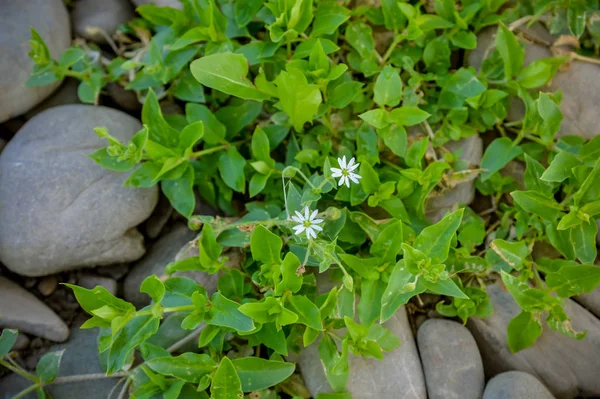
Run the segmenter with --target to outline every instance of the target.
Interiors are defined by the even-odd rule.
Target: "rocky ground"
[[[100,168],[86,156],[104,143],[91,132],[95,126],[106,126],[114,136],[127,141],[140,127],[138,103],[117,87],[109,87],[102,106],[83,105],[78,102],[75,83],[68,79],[59,84],[32,89],[23,88],[32,66],[28,54],[29,26],[34,26],[48,41],[54,58],[70,45],[73,34],[104,45],[106,38],[96,27],[109,34],[134,14],[134,5],[150,3],[146,0],[112,0],[101,3],[94,0],[78,0],[69,15],[61,0],[4,0],[0,4],[0,177],[0,328],[16,328],[22,332],[16,346],[18,362],[28,369],[34,368],[38,358],[47,351],[66,349],[60,375],[100,373],[95,330],[78,330],[83,314],[70,291],[59,283],[71,283],[90,288],[100,285],[140,307],[148,304],[148,296],[139,293],[139,285],[148,274],[162,275],[164,266],[172,260],[191,255],[189,243],[195,236],[156,189],[135,189],[121,186],[126,176]],[[475,399],[600,397],[600,289],[569,302],[574,328],[588,330],[587,338],[579,342],[547,330],[535,346],[513,355],[506,344],[506,324],[520,309],[500,285],[488,287],[496,311],[489,318],[470,320],[466,326],[457,321],[441,319],[432,309],[438,298],[429,298],[429,303],[407,306],[385,324],[404,341],[401,346],[382,361],[351,358],[352,377],[348,387],[354,398]],[[569,68],[559,73],[549,88],[564,91],[562,110],[565,116],[562,132],[590,138],[590,132],[599,132],[600,66],[574,60]],[[478,204],[473,181],[465,181],[429,201],[428,213],[432,221],[462,203],[484,208],[487,204]],[[49,389],[57,399],[105,399],[113,388],[114,380],[103,379],[92,382],[56,385]],[[329,390],[314,344],[297,359],[308,391],[314,395]],[[552,55],[550,45],[554,39],[540,26],[528,30],[526,63]],[[472,137],[451,145],[462,149],[462,158],[473,167],[480,163],[485,139]],[[0,368],[0,399],[8,399],[27,386],[27,381]],[[478,48],[468,56],[468,64],[478,68],[495,31],[482,31]],[[179,339],[168,330],[172,324],[168,319],[161,328],[160,345],[167,346]],[[514,161],[502,172],[522,180],[524,166]],[[187,274],[214,291],[216,279],[199,273]],[[524,108],[515,100],[509,117],[518,119]],[[175,0],[159,0],[157,4],[178,6]],[[205,214],[213,211],[199,208]]]

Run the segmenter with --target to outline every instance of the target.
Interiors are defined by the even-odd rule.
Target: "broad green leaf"
[[[362,83],[355,81],[347,81],[328,89],[328,95],[327,104],[328,104],[335,108],[344,108],[354,101],[361,93],[363,85]]]
[[[385,227],[373,243],[370,249],[371,255],[382,258],[385,261],[395,264],[396,262],[396,257],[401,250],[401,245],[403,241],[403,230],[402,221],[397,220],[385,226]]]
[[[318,349],[319,357],[323,366],[327,380],[331,387],[336,391],[345,391],[349,376],[349,370],[338,367],[336,371],[338,372],[334,374],[334,367],[339,364],[345,361],[347,362],[347,352],[345,360],[340,354],[336,345],[332,338],[326,333],[318,344]]]
[[[241,381],[231,360],[226,356],[221,359],[220,364],[212,378],[211,389],[211,399],[239,399],[243,397],[242,386]]]
[[[511,193],[511,195],[516,203],[528,212],[533,213],[549,221],[554,221],[563,215],[562,210],[562,206],[555,201],[553,197],[549,197],[534,191],[515,191]]]
[[[283,329],[278,330],[274,322],[270,322],[262,325],[262,328],[258,332],[254,334],[258,341],[269,348],[273,349],[276,352],[284,356],[288,355],[287,343],[286,342],[286,337]]]
[[[386,65],[379,74],[375,82],[374,89],[374,102],[380,106],[385,106],[396,107],[400,102],[402,94],[402,82],[398,70],[388,65]]]
[[[46,384],[50,384],[55,380],[59,373],[60,363],[65,349],[55,352],[51,352],[46,354],[40,358],[36,367],[36,373],[42,383]]]
[[[263,0],[239,0],[234,3],[235,5],[234,11],[235,13],[235,21],[238,27],[242,27],[247,25],[256,15],[260,9],[263,5]]]
[[[306,296],[296,295],[291,295],[286,303],[286,308],[295,313],[298,317],[297,323],[303,324],[316,330],[323,330],[323,328],[319,308],[310,300]]]
[[[289,251],[281,264],[281,282],[275,286],[275,295],[281,295],[288,291],[295,293],[299,291],[302,286],[303,279],[302,274],[298,274],[298,268],[302,265],[298,257]]]
[[[362,278],[372,280],[379,278],[379,273],[376,269],[382,264],[382,260],[379,258],[362,258],[354,255],[346,254],[340,254],[338,255],[344,264],[345,264],[361,276]]]
[[[203,139],[207,144],[212,145],[220,144],[224,141],[226,134],[226,128],[206,106],[200,104],[188,103],[186,105],[186,118],[189,123],[200,121],[202,121],[204,125],[204,135]]]
[[[246,163],[246,161],[236,148],[232,146],[226,151],[224,151],[220,154],[218,162],[218,167],[220,175],[227,186],[238,192],[245,193],[245,186],[246,182],[244,170]]]
[[[516,79],[523,88],[530,89],[540,87],[544,85],[552,78],[554,70],[553,65],[546,58],[534,61],[522,70],[519,73]]]
[[[175,148],[178,146],[179,138],[179,132],[168,124],[164,118],[156,95],[152,89],[150,89],[146,97],[142,110],[142,123],[148,128],[148,138],[149,140],[167,148]]]
[[[595,163],[594,167],[592,170],[587,176],[578,191],[574,195],[575,204],[586,204],[600,199],[600,156]]]
[[[347,9],[335,3],[329,2],[319,2],[312,27],[311,37],[314,37],[324,35],[330,35],[334,33],[339,26],[349,19],[350,13]]]
[[[17,339],[18,335],[18,331],[16,330],[5,328],[0,336],[0,360],[9,353],[14,345]]]
[[[280,262],[281,251],[283,244],[281,238],[270,231],[261,225],[257,225],[252,234],[251,239],[251,249],[253,260],[267,264],[276,264]]]
[[[560,151],[554,158],[548,167],[542,175],[541,179],[548,182],[561,182],[568,178],[573,176],[571,169],[581,164],[575,155],[565,151]]]
[[[113,339],[108,355],[107,362],[107,372],[110,374],[120,371],[127,363],[134,349],[151,337],[156,334],[160,323],[160,319],[151,315],[135,317],[122,328]]]
[[[586,8],[585,3],[573,1],[569,6],[567,10],[567,18],[570,31],[577,37],[580,37],[584,33],[586,24]]]
[[[235,358],[232,362],[242,382],[242,390],[245,392],[252,392],[262,390],[278,384],[282,382],[292,375],[295,369],[295,365],[291,363],[264,359],[256,357]]]
[[[375,280],[363,280],[361,286],[361,297],[357,308],[360,321],[365,325],[369,325],[374,322],[380,315],[380,309],[377,305],[381,303],[386,287],[386,283],[379,279]]]
[[[386,146],[396,155],[401,157],[405,157],[407,146],[407,135],[406,131],[403,126],[395,125],[391,125],[377,130],[377,134],[382,138]]]
[[[173,180],[162,180],[161,185],[162,191],[169,200],[172,205],[179,213],[187,218],[191,217],[195,206],[195,199],[193,190],[194,178],[194,168],[189,164],[180,178]]]
[[[165,287],[162,281],[155,275],[152,275],[145,278],[140,287],[140,292],[148,294],[152,299],[154,303],[160,303],[165,295]]]
[[[422,122],[428,118],[429,118],[430,114],[418,108],[414,107],[400,107],[402,108],[397,108],[391,111],[388,116],[388,119],[400,125],[407,126],[412,126]]]
[[[496,48],[504,62],[504,68],[505,78],[509,80],[520,72],[524,62],[524,52],[519,43],[516,37],[505,25],[501,23],[498,28],[495,41]]]
[[[516,270],[521,270],[523,266],[523,262],[530,253],[531,251],[525,241],[510,242],[500,239],[496,239],[491,242],[490,247],[496,254],[498,254],[503,261]]]
[[[538,289],[531,288],[525,283],[518,281],[517,278],[505,272],[501,272],[502,280],[516,302],[523,310],[533,312],[538,312],[546,309],[550,307],[549,301],[553,298],[550,297],[542,291]]]
[[[269,140],[266,134],[261,128],[257,126],[252,136],[251,148],[253,156],[258,160],[267,163],[270,167],[274,166],[275,162],[271,159],[270,152]]]
[[[563,115],[558,106],[550,97],[547,93],[541,93],[538,102],[538,111],[543,121],[543,128],[546,130],[541,133],[542,138],[548,140],[553,139],[560,128],[560,125],[563,119]]]
[[[533,346],[535,342],[542,332],[542,327],[539,321],[534,314],[530,312],[523,311],[518,315],[509,321],[507,332],[507,338],[509,349],[514,353],[527,348]]]
[[[288,115],[295,130],[299,132],[303,130],[303,125],[307,122],[312,122],[313,118],[318,112],[318,108],[322,101],[321,94],[318,86],[309,83],[301,70],[293,67],[288,67],[287,71],[282,71],[275,80],[276,89],[283,111]]]
[[[460,298],[469,299],[469,298],[452,279],[449,278],[444,280],[438,279],[435,283],[422,279],[421,281],[424,287],[438,295],[443,295]]]
[[[173,377],[193,383],[198,383],[204,375],[211,373],[216,368],[216,362],[209,356],[205,354],[199,354],[188,352],[176,357],[161,357],[152,359],[146,362],[147,367],[160,374]]]
[[[593,263],[595,260],[597,255],[596,244],[596,237],[598,233],[598,227],[595,221],[593,219],[588,222],[583,222],[577,226],[571,227],[570,231],[571,235],[571,242],[574,248],[576,257],[583,263]]]
[[[346,28],[345,35],[346,41],[359,53],[362,58],[368,58],[373,55],[375,48],[375,44],[371,27],[365,23],[357,21],[349,24]]]
[[[462,208],[452,213],[447,215],[439,222],[422,230],[418,237],[414,241],[414,248],[422,252],[426,255],[431,258],[433,263],[443,263],[448,256],[451,241],[461,223],[464,209]]]
[[[494,140],[486,149],[481,162],[481,168],[485,170],[481,175],[481,180],[484,181],[488,179],[516,157],[522,153],[521,147],[513,145],[513,143],[508,137],[502,137]]]
[[[543,181],[541,178],[545,171],[544,167],[537,161],[531,157],[527,154],[524,154],[526,162],[526,168],[524,176],[524,181],[525,185],[528,190],[536,191],[542,194],[549,196],[553,193],[553,184]]]
[[[575,264],[562,266],[557,272],[547,273],[545,280],[549,288],[553,289],[560,297],[567,298],[574,296],[592,292],[600,283],[600,267],[593,265],[586,265]]]
[[[410,298],[425,291],[426,289],[417,277],[412,275],[404,266],[404,260],[400,260],[395,266],[389,278],[389,281],[383,296],[381,304],[381,322],[384,322],[391,318],[400,307],[408,302]]]
[[[246,76],[248,72],[248,61],[243,55],[230,53],[217,53],[205,56],[192,62],[190,66],[193,76],[203,85],[243,99],[261,101],[270,97],[266,94],[258,91]]]
[[[255,327],[252,319],[239,311],[239,304],[228,299],[219,293],[218,292],[212,295],[209,311],[209,317],[206,321],[207,324],[217,326],[230,328],[240,332],[251,332]]]
[[[385,119],[387,119],[386,111],[382,109],[374,109],[365,112],[357,116],[370,125],[378,129],[382,129],[389,125],[389,122]]]

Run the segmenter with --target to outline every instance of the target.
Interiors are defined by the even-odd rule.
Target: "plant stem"
[[[34,384],[29,387],[13,397],[11,398],[14,399],[18,399],[23,397],[29,393],[41,387],[40,386],[39,384]]]
[[[119,372],[109,375],[102,373],[84,374],[60,377],[56,378],[51,384],[59,384],[80,382],[85,381],[92,380],[96,380],[110,378],[118,378],[127,376],[127,373],[123,372]]]
[[[170,353],[174,352],[192,340],[199,336],[206,326],[203,322],[201,326],[186,336],[169,347],[167,350]]]
[[[393,51],[399,43],[403,41],[405,36],[401,35],[395,34],[392,42],[389,47],[381,58],[380,61],[380,65],[383,65],[388,59],[391,55]]]
[[[189,158],[199,158],[203,156],[217,152],[223,150],[228,149],[232,146],[237,146],[242,144],[248,142],[248,140],[240,140],[240,141],[229,143],[219,146],[191,153]]]
[[[30,374],[25,371],[18,368],[1,359],[0,360],[0,365],[10,370],[24,378],[25,378],[37,383],[38,379],[34,376]]]
[[[172,307],[167,307],[163,308],[163,313],[171,313],[183,311],[194,310],[196,306],[192,305],[186,305],[182,306]],[[144,311],[136,312],[135,317],[151,315],[152,314],[152,310],[146,310]]]

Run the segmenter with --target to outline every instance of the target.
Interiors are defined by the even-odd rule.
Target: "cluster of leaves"
[[[147,5],[137,8],[141,16],[122,30],[140,39],[129,59],[117,58],[105,66],[90,63],[84,50],[72,48],[58,61],[51,60],[41,38],[33,31],[32,52],[36,65],[32,79],[41,84],[69,75],[82,79],[83,92],[93,92],[94,102],[107,81],[125,82],[144,101],[141,116],[144,128],[124,144],[100,126],[95,131],[109,143],[90,157],[104,168],[130,173],[126,186],[160,187],[175,209],[201,234],[195,241],[199,254],[166,265],[167,280],[150,275],[140,287],[154,303],[140,310],[100,287],[90,290],[70,285],[83,309],[92,316],[83,328],[100,327],[99,351],[107,374],[126,373],[132,384],[132,397],[236,398],[250,391],[263,398],[308,395],[294,378],[295,366],[283,358],[315,343],[332,393],[319,398],[346,398],[350,355],[381,358],[401,343],[384,325],[404,305],[422,293],[440,295],[437,312],[452,318],[486,317],[493,311],[485,286],[500,280],[523,310],[508,326],[508,345],[513,352],[532,346],[541,333],[543,316],[549,327],[579,340],[586,334],[572,330],[564,299],[591,291],[600,283],[600,269],[593,265],[596,255],[597,218],[600,214],[600,141],[567,136],[556,139],[561,124],[560,93],[540,92],[568,59],[547,57],[524,66],[524,50],[512,23],[566,7],[572,32],[580,35],[579,14],[592,21],[588,8],[579,9],[575,2],[547,1],[531,10],[526,3],[509,6],[505,0],[437,0],[425,6],[417,2],[381,1],[381,5],[348,7],[348,2],[297,0],[243,1],[183,0],[183,11]],[[433,225],[428,201],[472,180],[489,210],[456,207]],[[478,168],[465,161],[460,149],[452,152],[447,144],[485,133],[491,139]],[[496,37],[479,71],[456,60],[477,47],[477,31],[496,25]],[[181,349],[160,345],[161,329],[174,325],[198,339],[197,349],[174,356]],[[290,216],[307,208],[317,211],[324,224],[314,240],[297,234]],[[342,186],[331,172],[344,159],[358,159],[360,182]],[[218,275],[218,290],[214,294],[182,274],[192,271]],[[194,215],[196,194],[234,220]],[[509,100],[523,101],[526,111],[522,121],[506,123]],[[512,161],[525,163],[524,182],[518,182],[500,172]],[[185,102],[185,115],[162,115],[160,100]],[[556,259],[533,257],[534,245],[549,244],[560,254]],[[226,255],[233,250],[243,255],[239,266],[228,268]],[[134,362],[136,350],[144,361]]]

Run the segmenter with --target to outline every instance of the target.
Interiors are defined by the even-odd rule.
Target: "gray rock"
[[[558,72],[548,86],[541,88],[544,92],[562,90],[563,96],[560,108],[564,117],[558,136],[569,135],[576,135],[590,139],[600,133],[599,125],[600,119],[594,105],[600,103],[600,80],[596,79],[600,71],[600,65],[575,60],[570,65],[567,70]],[[486,50],[495,40],[496,28],[491,27],[483,30],[478,36],[478,47],[469,54],[468,63],[479,70]],[[552,52],[548,46],[532,42],[525,42],[525,66],[538,59],[552,56]],[[539,41],[551,44],[555,38],[540,24],[537,24],[526,30],[527,34],[535,38]],[[522,119],[525,113],[524,103],[519,98],[512,98],[510,102],[510,108],[507,119],[513,121]]]
[[[476,342],[468,329],[459,323],[442,319],[429,319],[421,325],[418,331],[417,340],[420,355],[423,366],[429,399],[480,399],[483,392],[485,383],[483,364]]]
[[[8,143],[3,139],[0,138],[0,154],[6,145]]]
[[[26,119],[31,119],[36,115],[47,109],[53,108],[62,105],[75,104],[79,104],[81,103],[78,96],[78,91],[79,81],[73,78],[66,78],[58,89],[54,92],[45,100],[29,111],[25,115]]]
[[[467,325],[477,342],[483,359],[486,377],[490,378],[505,371],[516,370],[532,374],[545,384],[557,398],[571,399],[579,396],[600,396],[600,380],[597,375],[600,368],[600,321],[578,304],[571,300],[566,300],[566,312],[571,317],[573,328],[578,331],[589,330],[585,339],[578,341],[565,336],[544,326],[544,331],[534,346],[514,354],[510,352],[507,343],[507,326],[510,320],[521,311],[508,292],[497,283],[487,288],[494,307],[494,313],[486,319],[471,318]]]
[[[554,399],[554,397],[540,381],[530,374],[524,372],[514,371],[510,371],[498,375],[490,380],[487,385],[482,399],[515,399],[519,398],[528,399]]]
[[[130,272],[125,279],[124,284],[124,298],[128,301],[139,307],[147,305],[150,301],[149,295],[139,292],[140,286],[144,279],[151,275],[163,276],[165,266],[174,260],[181,249],[187,247],[190,241],[194,238],[197,233],[189,229],[183,224],[176,224],[171,231],[161,237],[152,245],[147,253],[140,261],[135,264]]]
[[[441,220],[446,213],[454,210],[463,205],[468,205],[474,200],[475,192],[474,180],[471,180],[459,183],[455,186],[441,192],[433,193],[429,196],[426,205],[426,211],[427,217],[430,221],[435,222]],[[480,164],[483,151],[483,144],[482,139],[476,135],[458,141],[446,143],[445,147],[452,152],[461,151],[460,158],[468,163],[470,168],[475,168]]]
[[[90,274],[84,274],[78,278],[78,285],[83,287],[87,289],[93,289],[97,286],[101,286],[108,290],[112,295],[116,295],[118,288],[117,282],[113,278],[106,277]]]
[[[3,277],[0,277],[0,327],[7,328],[12,328],[57,342],[64,342],[69,336],[69,330],[65,323],[48,307],[33,295],[18,285]]]
[[[389,353],[384,353],[384,360],[370,359],[350,355],[350,376],[347,389],[355,399],[395,398],[414,399],[426,399],[427,395],[423,373],[419,359],[418,353],[404,307],[402,307],[393,317],[383,325],[389,329],[402,340],[402,344],[395,350]],[[318,345],[316,342],[303,350],[299,358],[299,364],[306,386],[313,396],[322,393],[332,392],[325,376],[318,352]]]
[[[93,133],[93,127],[104,126],[117,138],[127,142],[142,126],[135,118],[114,109],[84,105],[65,105],[45,111],[28,121],[7,146],[0,157],[0,260],[10,269],[19,274],[30,276],[41,276],[88,266],[96,266],[136,260],[144,254],[143,236],[134,228],[150,215],[157,201],[158,188],[138,189],[122,186],[128,175],[109,171],[95,164],[87,155],[107,144]]]
[[[107,43],[105,35],[112,36],[120,25],[126,23],[135,17],[131,3],[127,0],[106,0],[102,1],[92,0],[78,0],[74,5],[72,13],[72,21],[75,34],[89,40],[99,43]]]
[[[135,112],[139,111],[142,107],[142,105],[139,101],[134,91],[127,90],[120,85],[112,82],[107,84],[106,89],[107,93],[116,104],[122,109],[131,112]]]
[[[575,300],[586,308],[595,315],[600,318],[600,285],[595,290],[590,293],[586,294],[580,295],[574,298]]]
[[[134,5],[137,6],[149,4],[153,4],[162,7],[170,7],[179,9],[183,9],[183,4],[178,0],[132,0]]]
[[[0,74],[0,123],[19,115],[27,111],[47,97],[60,85],[58,81],[46,86],[30,88],[24,88],[34,64],[28,55],[30,48],[30,27],[34,27],[46,42],[52,57],[57,59],[63,51],[69,47],[71,39],[69,17],[62,0],[4,0],[1,2],[0,19]]]
[[[144,224],[144,231],[146,236],[152,239],[157,238],[161,233],[173,214],[174,210],[166,196],[160,194],[158,203],[154,210],[152,214]]]
[[[100,362],[97,347],[98,329],[88,329],[82,330],[78,328],[72,330],[71,337],[67,343],[50,348],[50,352],[65,350],[61,361],[59,377],[89,374],[104,373],[100,366]],[[106,399],[118,380],[117,378],[98,379],[82,381],[77,383],[53,384],[46,388],[56,399]],[[15,374],[0,380],[0,399],[9,399],[22,390],[30,386],[30,382]],[[23,397],[33,399],[37,396],[33,395]]]

